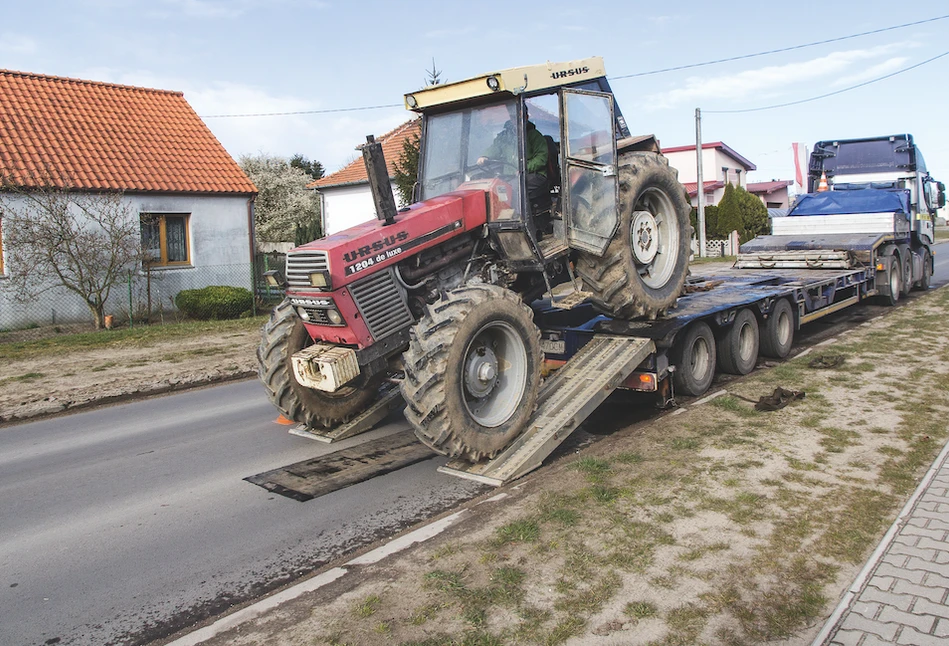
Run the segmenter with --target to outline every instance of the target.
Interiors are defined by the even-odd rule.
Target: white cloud
[[[894,57],[876,65],[870,67],[860,72],[842,77],[836,80],[833,85],[836,86],[849,86],[866,81],[881,77],[896,71],[904,67],[909,60],[909,57]]]
[[[38,49],[36,41],[27,36],[10,32],[0,33],[0,52],[7,54],[35,54]]]
[[[667,109],[678,105],[702,102],[712,99],[743,101],[753,96],[759,99],[780,95],[787,86],[830,77],[840,78],[844,74],[851,73],[854,78],[859,75],[869,74],[868,70],[851,71],[853,67],[865,61],[885,56],[899,46],[895,44],[866,49],[836,52],[810,60],[779,66],[769,66],[728,75],[712,76],[693,76],[688,78],[682,86],[666,92],[656,93],[643,98],[643,109]]]

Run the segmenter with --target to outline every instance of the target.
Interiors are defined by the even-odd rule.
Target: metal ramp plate
[[[740,269],[751,268],[771,269],[776,268],[844,269],[849,269],[855,266],[855,260],[849,251],[839,250],[785,250],[781,251],[747,253],[743,252],[739,254],[735,266]]]
[[[538,397],[537,409],[528,423],[527,430],[509,447],[493,459],[474,464],[461,460],[452,460],[437,471],[495,486],[499,486],[539,467],[547,456],[600,405],[655,348],[652,340],[638,337],[597,335],[545,383]]]
[[[374,404],[348,422],[331,429],[313,429],[303,425],[299,425],[289,430],[290,434],[326,443],[333,443],[368,431],[373,428],[393,411],[405,407],[398,384],[386,383],[380,388],[380,395]]]

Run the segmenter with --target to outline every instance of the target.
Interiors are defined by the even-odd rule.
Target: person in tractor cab
[[[532,214],[537,215],[549,211],[551,202],[547,175],[548,159],[548,144],[545,138],[530,120],[526,105],[524,110],[525,122],[526,152],[525,160],[526,174],[525,183]],[[499,160],[516,166],[517,152],[517,132],[513,118],[505,123],[504,127],[496,136],[492,144],[477,161],[477,165],[483,165],[490,160]]]

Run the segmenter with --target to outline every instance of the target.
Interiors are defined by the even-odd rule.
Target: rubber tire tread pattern
[[[402,383],[402,393],[407,405],[404,412],[420,441],[440,453],[474,462],[493,457],[520,434],[534,410],[540,381],[540,366],[543,356],[540,349],[540,332],[533,323],[533,313],[514,292],[492,284],[475,284],[456,288],[428,307],[426,313],[410,333],[410,344],[403,356],[405,378]],[[527,383],[523,400],[512,418],[502,426],[503,430],[495,436],[477,432],[464,413],[449,414],[464,408],[463,402],[449,401],[449,397],[462,397],[460,384],[457,389],[452,387],[454,380],[460,378],[461,366],[448,364],[452,348],[466,347],[470,339],[457,339],[464,321],[476,310],[480,313],[500,300],[508,302],[502,309],[515,313],[531,331],[525,342],[528,354]]]
[[[678,181],[677,171],[669,167],[667,159],[659,154],[645,152],[633,152],[620,155],[618,171],[620,193],[619,204],[619,227],[602,257],[580,250],[576,269],[587,289],[592,292],[591,303],[600,311],[615,318],[632,319],[643,317],[654,319],[664,310],[674,304],[681,292],[687,276],[690,252],[691,226],[689,222],[690,206],[685,197],[685,189]],[[679,240],[676,263],[668,282],[659,289],[648,288],[639,278],[631,247],[630,232],[635,203],[642,192],[649,188],[661,188],[677,207],[675,222],[679,229]]]
[[[370,380],[369,384],[349,388],[345,391],[348,395],[335,396],[324,394],[301,385],[293,377],[290,359],[293,354],[306,346],[309,337],[288,299],[284,301],[273,310],[270,318],[262,329],[261,341],[257,349],[258,375],[275,407],[288,419],[311,428],[328,428],[347,421],[367,408],[378,393],[378,380]]]
[[[674,384],[677,392],[690,396],[699,396],[706,392],[714,379],[716,364],[716,341],[709,325],[701,320],[689,326],[676,340],[672,357],[676,369],[673,374]],[[697,381],[691,373],[684,368],[691,362],[691,347],[698,336],[704,337],[709,351],[709,373],[701,381]]]
[[[717,353],[719,369],[723,372],[738,375],[744,375],[750,373],[756,365],[760,346],[760,330],[755,316],[748,308],[739,311],[732,325],[725,329],[718,342]],[[754,357],[748,370],[746,366],[740,365],[741,360],[739,352],[740,348],[740,331],[742,326],[746,321],[753,326],[757,339],[755,345]]]
[[[792,305],[787,299],[780,299],[774,306],[770,315],[766,321],[759,337],[760,354],[767,357],[782,359],[787,357],[793,344],[794,328],[794,317]],[[790,318],[791,334],[786,347],[782,347],[778,337],[780,314],[785,311]]]

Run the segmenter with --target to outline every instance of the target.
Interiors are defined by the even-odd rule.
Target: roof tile
[[[34,187],[43,184],[81,189],[117,189],[139,192],[208,193],[254,194],[256,188],[179,92],[151,89],[5,70],[0,70],[0,173],[17,186]]]
[[[403,149],[404,142],[411,137],[420,135],[421,130],[420,119],[416,118],[402,124],[396,128],[375,140],[381,143],[390,178],[394,176],[395,170],[394,164],[398,161]],[[361,156],[340,170],[308,184],[308,188],[322,189],[337,186],[368,182],[368,178],[363,160]]]

